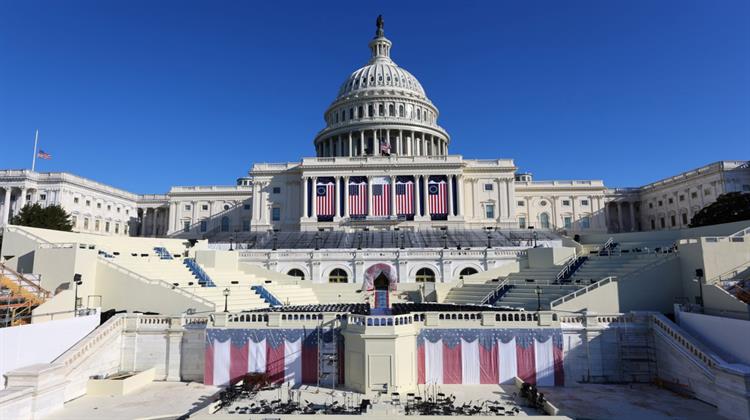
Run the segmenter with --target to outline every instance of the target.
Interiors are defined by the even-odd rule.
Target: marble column
[[[308,208],[308,177],[304,176],[302,178],[302,218],[305,219],[309,217]],[[259,198],[258,200],[254,200],[259,206]]]
[[[457,216],[464,216],[464,199],[463,190],[464,186],[463,175],[457,175],[456,181],[457,195],[457,203],[456,212]]]
[[[341,190],[340,186],[341,182],[341,177],[334,177],[335,186],[334,205],[334,217],[338,218],[341,216],[340,211],[341,205],[340,207],[341,199]]]
[[[495,179],[497,194],[497,200],[498,210],[497,219],[503,219],[508,217],[507,212],[507,206],[505,202],[505,198],[507,194],[506,190],[507,186],[500,177]]]
[[[170,202],[169,205],[169,224],[166,233],[168,235],[176,231],[176,211],[177,203],[175,202]]]
[[[617,203],[618,221],[619,225],[618,230],[618,232],[622,232],[624,231],[623,220],[622,210],[623,206],[621,201],[618,201]]]
[[[312,177],[312,188],[311,199],[312,217],[317,220],[317,208],[316,204],[317,200],[317,177]]]
[[[0,221],[4,225],[9,225],[10,204],[11,196],[11,187],[5,187],[3,207],[2,218]]]
[[[449,175],[448,178],[448,215],[450,216],[454,216],[454,198],[453,189],[454,175]]]
[[[353,132],[349,131],[348,136],[348,151],[347,155],[351,157],[352,156],[354,156],[353,152],[353,148],[352,133]]]
[[[636,231],[636,226],[635,209],[634,202],[630,201],[630,230],[632,232]]]
[[[349,183],[349,177],[345,175],[344,179],[345,183],[344,190],[344,217],[347,218],[350,216],[349,209],[349,201],[348,197]]]
[[[429,217],[430,213],[429,212],[429,203],[428,188],[429,176],[424,174],[423,179],[423,186],[422,190],[423,202],[423,206],[422,210],[423,216],[428,217]]]
[[[392,216],[396,216],[396,202],[395,185],[396,177],[392,175],[390,178],[390,215]]]
[[[368,216],[372,216],[372,181],[371,177],[367,176],[367,214]]]

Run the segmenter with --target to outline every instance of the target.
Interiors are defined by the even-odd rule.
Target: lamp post
[[[229,239],[230,246],[229,251],[233,251],[233,241],[231,236]]]
[[[228,298],[230,294],[230,290],[229,288],[225,288],[223,291],[223,295],[225,299],[225,303],[224,312],[228,312]]]
[[[400,233],[400,249],[405,249],[404,242],[404,233]]]
[[[537,312],[540,312],[541,310],[541,298],[542,290],[540,286],[538,284],[535,288],[535,292],[537,296],[537,304],[538,302],[537,308]]]
[[[487,228],[486,232],[487,234],[487,248],[490,249],[492,248],[491,235],[491,228]]]
[[[73,280],[75,284],[74,303],[74,317],[78,316],[77,315],[78,305],[78,286],[82,284],[82,275],[77,273],[76,273]]]
[[[537,247],[538,233],[537,231],[533,231],[534,247],[535,248]]]
[[[447,244],[447,233],[444,232],[442,235],[442,237],[444,245],[443,249],[448,249]]]
[[[319,250],[319,242],[320,236],[318,232],[316,232],[314,238],[314,248],[315,250]]]
[[[272,240],[273,240],[272,245],[272,250],[277,250],[277,234],[275,230],[274,229]]]
[[[701,305],[702,309],[704,305],[703,286],[704,282],[703,281],[703,269],[696,269],[696,277],[692,280],[697,283],[699,290],[699,302],[695,302]]]

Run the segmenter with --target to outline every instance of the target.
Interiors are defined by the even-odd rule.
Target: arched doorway
[[[478,272],[475,268],[471,267],[465,267],[460,271],[459,275],[459,279],[463,279],[465,276],[469,276],[475,274],[479,273]]]
[[[427,268],[422,268],[417,271],[415,277],[415,281],[419,283],[431,282],[435,283],[435,273],[431,269]]]
[[[287,275],[300,278],[302,280],[306,279],[305,278],[305,275],[303,271],[295,268],[290,270],[287,273]]]
[[[388,278],[385,274],[381,272],[373,281],[373,286],[375,290],[374,297],[374,308],[378,308],[387,309],[389,306],[389,292],[390,282]]]
[[[541,213],[539,217],[540,225],[541,229],[549,229],[550,227],[549,215],[546,213]]]
[[[329,275],[329,283],[347,283],[348,281],[348,275],[343,269],[337,268],[333,270],[332,270]]]

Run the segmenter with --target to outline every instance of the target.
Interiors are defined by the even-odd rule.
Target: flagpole
[[[31,171],[33,172],[35,169],[35,162],[37,154],[38,136],[38,129],[36,129],[34,147],[34,151],[33,155]]]

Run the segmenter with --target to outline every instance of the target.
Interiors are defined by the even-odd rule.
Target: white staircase
[[[305,287],[295,284],[286,284],[268,283],[263,285],[266,289],[284,305],[301,305],[316,304],[320,303],[316,295],[310,287]]]

